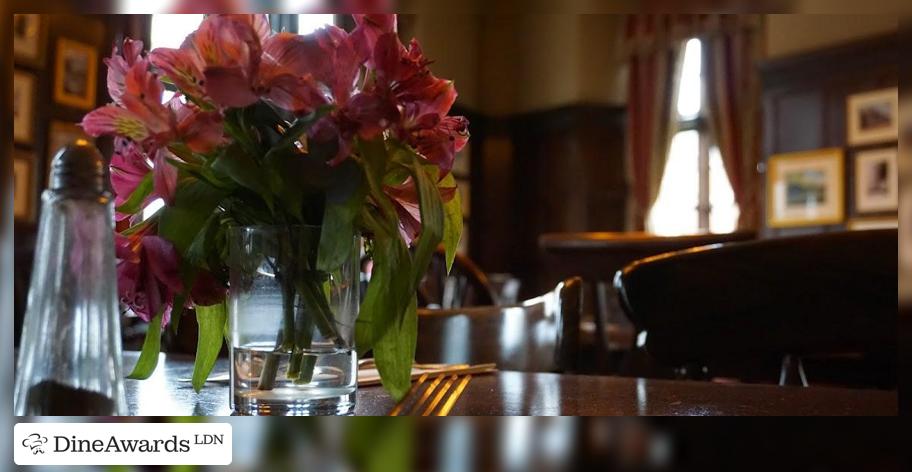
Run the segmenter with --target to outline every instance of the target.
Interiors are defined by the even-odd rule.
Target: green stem
[[[278,369],[279,356],[277,352],[270,352],[272,353],[267,353],[261,373],[257,388],[260,390],[272,390],[275,385],[275,381]],[[276,346],[275,350],[278,351],[283,337],[283,332],[281,329],[277,335]]]

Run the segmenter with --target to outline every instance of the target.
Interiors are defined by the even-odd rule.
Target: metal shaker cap
[[[50,184],[50,190],[67,191],[77,191],[101,194],[107,192],[107,171],[105,161],[99,150],[84,139],[80,139],[62,148],[56,153],[51,167]]]

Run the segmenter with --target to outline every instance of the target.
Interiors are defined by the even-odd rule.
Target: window
[[[679,235],[703,232],[726,233],[736,229],[739,212],[718,148],[714,146],[705,122],[702,103],[701,42],[695,38],[686,42],[676,94],[674,132],[660,186],[659,195],[649,215],[646,227],[652,232],[662,235]]]
[[[298,29],[297,30],[298,34],[308,34],[326,25],[334,24],[334,14],[302,14],[297,16]]]

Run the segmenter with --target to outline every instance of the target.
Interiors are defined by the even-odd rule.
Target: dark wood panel
[[[620,231],[624,229],[627,190],[625,181],[624,108],[619,106],[589,105],[574,105],[550,110],[510,116],[477,118],[471,125],[473,144],[472,234],[471,255],[486,271],[514,273],[523,280],[523,296],[530,296],[540,289],[535,277],[541,266],[537,249],[538,236],[550,232],[581,231]]]
[[[850,210],[852,183],[849,179],[854,149],[846,146],[846,98],[853,94],[897,85],[899,52],[896,34],[887,34],[868,39],[805,54],[766,62],[759,66],[763,87],[762,95],[764,118],[763,161],[773,154],[830,147],[846,148],[845,197],[846,210]],[[769,237],[840,231],[846,228],[844,224],[787,228],[764,228],[763,235]],[[762,183],[765,190],[765,176],[761,176]],[[847,218],[853,213],[846,211]]]

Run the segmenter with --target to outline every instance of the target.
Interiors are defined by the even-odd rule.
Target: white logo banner
[[[232,426],[227,423],[19,423],[14,426],[14,460],[17,465],[229,465],[232,461]]]

